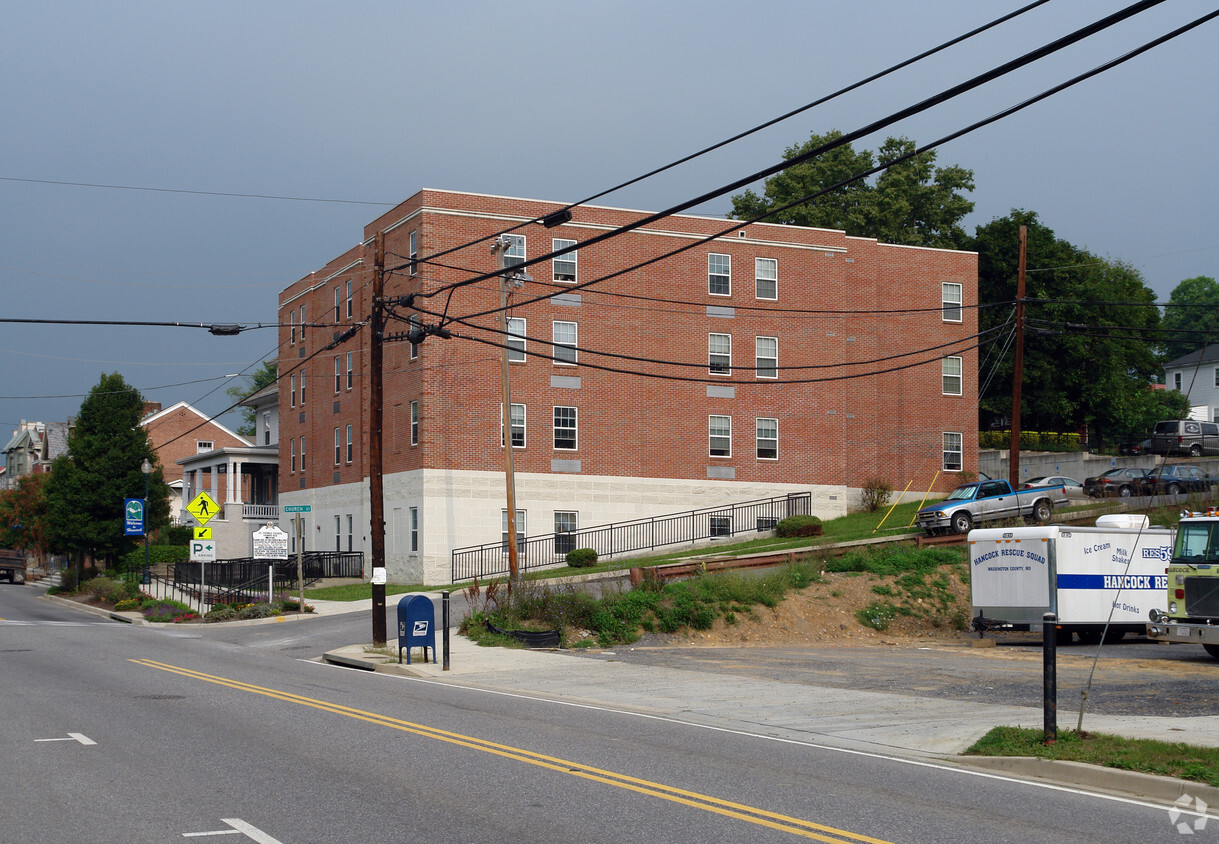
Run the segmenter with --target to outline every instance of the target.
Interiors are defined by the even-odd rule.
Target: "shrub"
[[[280,614],[280,612],[274,608],[268,603],[264,602],[258,602],[246,606],[239,611],[237,615],[238,619],[250,619],[265,618]]]
[[[98,600],[107,604],[116,604],[136,597],[140,594],[136,583],[119,580],[108,576],[100,576],[89,581],[86,588]]]
[[[798,515],[787,517],[781,520],[776,527],[777,537],[793,537],[816,536],[822,535],[823,529],[821,520],[817,517],[809,515]]]
[[[143,613],[148,622],[163,623],[174,622],[189,617],[196,617],[194,610],[186,604],[170,599],[148,599],[143,602]]]
[[[238,614],[237,610],[230,606],[221,604],[217,606],[205,615],[205,621],[210,622],[218,622],[231,620],[237,618]]]
[[[596,565],[598,557],[597,553],[594,549],[588,548],[579,548],[571,551],[566,554],[566,559],[567,563],[570,567],[577,568],[590,567]]]
[[[889,503],[893,490],[892,485],[880,477],[875,477],[866,480],[862,489],[861,502],[866,512],[875,512]]]
[[[121,612],[138,610],[141,605],[141,600],[137,598],[128,598],[116,602],[114,606],[114,610]]]

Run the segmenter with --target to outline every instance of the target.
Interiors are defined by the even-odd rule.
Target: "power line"
[[[302,202],[348,204],[394,207],[400,203],[377,202],[354,200],[243,193],[123,185],[14,177],[8,176],[0,176],[0,181],[119,190],[241,198]]]

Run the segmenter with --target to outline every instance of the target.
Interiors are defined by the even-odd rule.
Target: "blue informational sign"
[[[124,503],[125,535],[145,535],[145,518],[146,504],[144,499],[137,499],[127,498]]]

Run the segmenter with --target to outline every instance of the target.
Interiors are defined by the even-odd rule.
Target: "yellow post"
[[[885,522],[899,503],[912,483],[911,480],[903,491],[901,498],[900,496],[889,509],[878,525],[873,529],[872,533],[874,533],[882,527]]]
[[[919,506],[919,510],[924,505],[936,480],[941,470],[937,470]],[[908,525],[909,526],[913,525],[914,521],[917,516],[917,509],[914,517],[913,515],[911,521]]]

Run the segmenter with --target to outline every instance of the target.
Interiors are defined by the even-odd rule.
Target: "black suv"
[[[1144,477],[1135,479],[1138,495],[1152,495],[1156,494],[1171,495],[1182,493],[1209,492],[1213,480],[1197,466],[1182,464],[1161,465],[1152,470]]]

